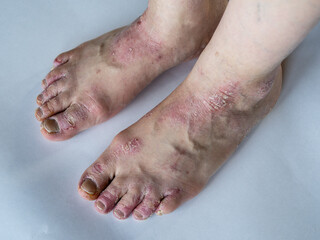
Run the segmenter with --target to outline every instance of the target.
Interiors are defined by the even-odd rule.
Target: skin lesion
[[[103,172],[103,166],[101,164],[97,163],[96,162],[93,166],[93,171],[98,174],[104,173]]]
[[[225,85],[206,93],[199,95],[200,96],[192,95],[185,99],[178,102],[172,102],[162,111],[157,121],[158,125],[166,124],[178,131],[182,128],[188,130],[189,141],[192,140],[199,135],[204,135],[204,131],[211,129],[212,123],[212,119],[220,116],[221,115],[225,115],[227,108],[231,109],[235,103],[237,98],[237,92],[239,88],[237,81],[236,83],[228,83]]]
[[[239,86],[238,82],[230,82],[225,85],[213,90],[208,93],[204,94],[203,93],[201,98],[200,96],[201,102],[203,104],[199,104],[202,111],[216,115],[223,111],[224,111],[229,107],[233,105],[235,101],[237,92],[238,92]]]
[[[277,71],[274,71],[273,73],[268,76],[265,80],[260,83],[259,84],[257,93],[257,97],[262,98],[266,97],[266,96],[270,91],[274,83],[276,77]]]
[[[118,158],[123,155],[139,153],[142,147],[142,140],[139,138],[135,137],[124,143],[118,143],[115,147],[111,154],[114,158]]]
[[[146,30],[145,21],[142,15],[136,22],[122,31],[117,35],[116,35],[114,39],[114,43],[111,51],[113,56],[117,62],[124,64],[128,64],[135,60],[135,59],[148,56],[151,57],[156,61],[160,61],[162,59],[162,55],[160,54],[162,47],[161,41],[156,41],[155,38],[150,35]]]

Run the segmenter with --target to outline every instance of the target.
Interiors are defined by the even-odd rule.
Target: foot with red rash
[[[206,45],[219,22],[228,0],[199,0],[193,1],[179,0],[174,2],[166,0],[156,1],[151,0],[147,9],[143,15],[129,26],[115,30],[85,43],[70,51],[61,54],[54,60],[54,68],[45,78],[42,83],[44,90],[36,99],[39,106],[36,111],[36,118],[41,122],[41,132],[48,140],[65,140],[90,127],[103,122],[112,117],[122,109],[144,88],[157,76],[166,70],[182,62],[197,56]]]
[[[208,61],[215,58],[214,54],[208,54],[211,59],[204,57],[199,59],[196,65],[186,80],[168,97],[154,109],[134,124],[116,136],[112,143],[106,150],[83,174],[79,182],[78,189],[80,195],[88,200],[95,200],[95,209],[101,213],[108,213],[113,210],[113,215],[119,219],[127,219],[131,213],[136,220],[145,220],[154,213],[160,215],[172,212],[184,202],[196,196],[204,187],[209,179],[234,151],[252,127],[268,113],[275,104],[280,93],[282,80],[281,67],[263,76],[253,77],[249,74],[243,74],[237,75],[223,67],[220,61]],[[217,62],[217,66],[212,65],[208,66],[207,62]]]

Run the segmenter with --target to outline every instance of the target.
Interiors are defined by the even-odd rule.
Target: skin
[[[87,42],[72,50],[61,54],[54,61],[54,68],[45,78],[42,82],[44,90],[36,99],[39,106],[36,110],[35,116],[41,123],[41,132],[47,139],[56,141],[65,140],[90,127],[103,122],[110,118],[120,111],[144,88],[155,78],[164,71],[184,61],[194,58],[200,54],[209,41],[221,18],[227,4],[227,0],[178,0],[173,4],[168,0],[150,1],[148,8],[141,17],[128,26],[113,31]],[[168,10],[168,3],[171,7]]]
[[[140,120],[116,136],[111,144],[99,158],[83,173],[78,186],[79,194],[87,200],[95,200],[95,208],[101,213],[107,213],[113,210],[115,217],[123,220],[132,214],[138,220],[146,219],[155,212],[160,215],[172,212],[184,202],[198,194],[206,184],[209,179],[234,151],[252,127],[264,117],[275,105],[281,90],[282,77],[281,62],[294,50],[320,18],[320,2],[315,0],[294,0],[290,1],[278,0],[261,1],[255,0],[232,0],[228,5],[220,24],[186,80],[166,99]],[[108,118],[106,113],[100,114],[106,108],[111,117],[136,94],[123,97],[123,90],[118,90],[119,85],[136,93],[155,75],[162,71],[169,60],[161,50],[166,49],[175,50],[179,45],[173,47],[164,40],[169,34],[164,29],[189,29],[190,22],[196,23],[192,30],[206,29],[208,22],[201,24],[204,16],[210,16],[210,1],[176,1],[177,6],[171,2],[170,7],[162,1],[151,1],[149,9],[155,18],[159,17],[156,27],[149,31],[148,9],[144,16],[129,27],[103,36],[58,57],[55,62],[56,68],[47,76],[44,84],[48,91],[52,83],[66,87],[62,92],[74,98],[65,107],[55,112],[63,112],[50,117],[59,123],[59,133],[50,134],[41,129],[46,138],[54,140],[62,140],[70,137],[80,131]],[[162,55],[165,63],[147,65],[148,71],[141,71],[141,66],[147,62],[154,62]],[[97,75],[99,71],[106,80],[110,76],[122,83],[115,86],[108,80],[103,83]],[[174,59],[185,60],[187,55],[194,56],[201,48],[197,47],[183,57],[175,52]],[[142,84],[138,81],[118,80],[130,76],[145,76],[150,73],[150,77],[142,77]],[[172,42],[180,43],[183,34],[177,31],[178,38]],[[180,18],[193,16],[199,15],[190,21]],[[112,105],[119,98],[121,107]],[[58,80],[60,72],[67,76]],[[101,97],[103,104],[99,105],[95,104]],[[206,41],[202,39],[197,46],[201,46]],[[108,88],[112,89],[111,94],[105,94]],[[149,45],[142,44],[147,37]],[[193,10],[184,13],[177,10]],[[143,31],[138,30],[141,26],[145,26]],[[160,18],[168,12],[167,18]]]
[[[216,81],[207,80],[205,75],[197,70],[202,67],[199,62],[188,78],[166,99],[159,105],[136,123],[117,135],[105,152],[84,172],[79,183],[79,194],[89,200],[96,200],[95,205],[97,210],[102,213],[108,213],[114,208],[114,215],[120,219],[125,219],[133,212],[134,218],[141,220],[145,219],[155,212],[162,214],[170,213],[185,201],[197,195],[203,188],[214,173],[233,152],[250,129],[261,119],[265,116],[274,105],[280,93],[281,85],[281,67],[273,72],[259,86],[245,85],[231,77],[228,81],[221,81],[218,77]],[[209,81],[211,88],[207,89]]]
[[[83,173],[78,186],[79,194],[86,199],[94,200],[97,211],[108,214],[112,209],[116,218],[125,219],[132,213],[134,218],[140,220],[146,219],[155,212],[160,215],[172,212],[184,202],[198,194],[203,188],[211,177],[236,149],[238,145],[253,126],[267,114],[275,104],[280,93],[282,80],[281,62],[301,41],[319,19],[320,2],[316,1],[255,1],[233,0],[229,4],[219,26],[188,77],[170,96],[140,120],[116,136],[112,143],[100,157]],[[303,17],[307,11],[309,18]]]

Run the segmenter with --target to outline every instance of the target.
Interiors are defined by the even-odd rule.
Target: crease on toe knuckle
[[[158,207],[160,204],[160,200],[156,199],[148,199],[145,203],[145,207],[149,209],[150,209],[150,211],[154,212]]]
[[[115,203],[117,203],[119,199],[119,195],[117,191],[112,190],[110,191],[109,187],[108,189],[104,191],[104,192],[100,195],[106,199],[110,200],[110,202]]]
[[[46,78],[47,81],[48,79],[48,83],[49,85],[51,83],[51,79],[55,78],[58,74],[58,72],[56,68],[52,70],[47,74],[48,75],[44,78]]]
[[[106,206],[104,211],[106,212],[110,212],[114,207],[117,202],[118,202],[118,198],[115,196],[106,191],[104,191],[99,195],[98,200],[103,202],[105,205]]]
[[[60,81],[56,81],[52,83],[48,88],[51,88],[53,90],[51,91],[57,92],[59,88],[59,85]]]
[[[51,92],[47,89],[49,88],[45,89],[42,93],[44,100],[43,98],[43,103],[45,103],[48,99],[49,98],[51,97]]]
[[[64,119],[65,119],[69,126],[69,128],[74,128],[76,127],[78,122],[81,121],[85,121],[88,117],[88,111],[86,107],[84,107],[84,105],[77,103],[75,103],[71,105],[63,114]]]
[[[145,217],[147,217],[151,215],[155,212],[156,208],[151,207],[153,206],[150,207],[144,203],[145,204],[140,205],[136,210],[140,213]]]
[[[44,94],[46,98],[54,97],[56,96],[58,92],[57,91],[56,84],[52,83],[54,84],[51,84],[44,92]]]
[[[124,202],[122,198],[120,201],[121,202],[118,202],[115,208],[115,210],[119,210],[123,213],[125,218],[129,216],[130,213],[134,207],[134,205],[133,204],[128,202]]]
[[[57,98],[54,98],[50,100],[46,103],[47,109],[48,109],[50,113],[54,113],[56,110],[59,103]]]
[[[52,114],[55,113],[55,100],[50,100],[46,102],[41,108],[44,114],[45,115],[47,116]]]
[[[138,194],[129,194],[129,196],[128,197],[128,193],[126,197],[121,199],[121,200],[118,204],[120,208],[129,208],[127,209],[131,208],[132,209],[141,202],[143,198],[142,195]]]
[[[67,76],[68,72],[66,68],[64,67],[58,67],[54,69],[49,73],[48,74],[46,78],[49,82],[48,84],[51,86],[53,84],[59,79]]]
[[[103,174],[104,170],[105,168],[106,170],[106,166],[101,162],[95,162],[95,164],[94,162],[90,168],[89,167],[90,173],[91,173],[95,175],[98,175]]]
[[[113,179],[114,177],[114,171],[110,171],[110,169],[114,169],[115,168],[114,163],[113,161],[107,160],[99,161],[91,165],[91,167],[87,169],[87,175],[94,176],[96,177],[94,178],[98,178],[102,180],[109,179]]]

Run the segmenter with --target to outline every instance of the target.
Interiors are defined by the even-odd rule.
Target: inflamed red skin
[[[187,79],[164,101],[134,124],[116,136],[112,143],[100,157],[84,173],[80,179],[78,189],[81,196],[89,200],[95,200],[95,206],[98,212],[105,214],[113,210],[114,216],[123,220],[133,214],[134,219],[143,220],[155,213],[160,215],[172,212],[184,202],[198,194],[207,183],[209,179],[234,151],[252,127],[269,112],[274,105],[280,93],[282,76],[280,67],[259,81],[243,81],[235,76],[224,80],[220,79],[208,82],[196,69],[200,66],[196,66]]]
[[[90,41],[84,43],[74,49],[59,55],[54,61],[54,67],[48,74],[42,82],[43,92],[39,94],[36,100],[39,106],[36,110],[35,116],[41,123],[41,132],[46,139],[57,141],[66,140],[84,130],[109,119],[120,111],[142,90],[154,79],[160,74],[182,62],[195,57],[200,54],[209,41],[221,18],[228,1],[197,0],[193,1],[179,0],[174,2],[167,0],[160,1],[150,1],[148,8],[141,17],[128,26],[114,30]]]

